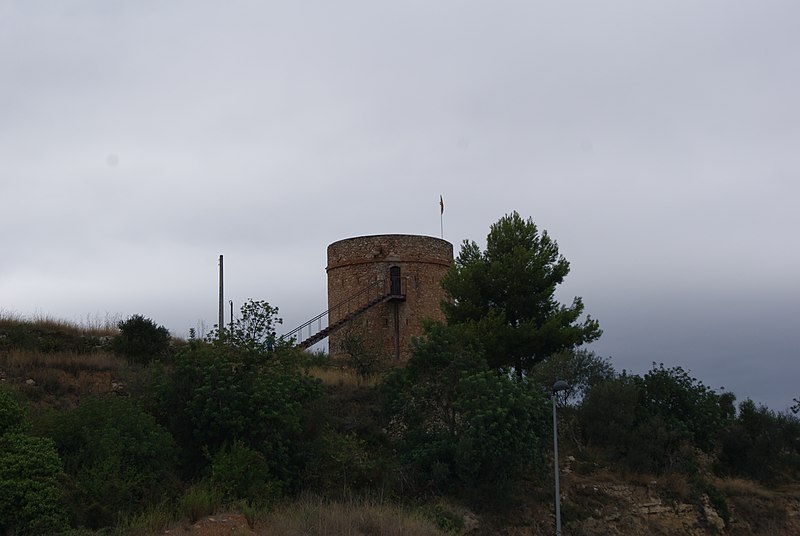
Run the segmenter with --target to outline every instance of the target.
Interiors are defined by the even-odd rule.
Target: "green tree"
[[[591,351],[584,349],[567,349],[552,355],[546,360],[536,365],[531,372],[530,379],[548,392],[557,380],[567,381],[568,389],[558,397],[558,402],[564,405],[571,406],[580,402],[589,388],[601,382],[611,379],[615,376],[615,371],[608,358],[604,358]]]
[[[166,356],[169,352],[170,334],[166,327],[158,325],[152,320],[141,315],[135,315],[117,324],[120,332],[112,341],[112,349],[116,354],[124,356],[134,362],[146,364],[153,360],[157,360]]]
[[[549,426],[547,404],[539,389],[528,382],[514,382],[507,375],[488,370],[479,348],[470,342],[470,336],[462,326],[427,325],[425,338],[417,340],[412,349],[412,355],[406,367],[392,372],[382,385],[389,434],[394,438],[403,459],[419,478],[421,487],[431,485],[443,490],[454,486],[470,495],[472,499],[488,500],[500,498],[513,489],[521,476],[539,465],[542,446],[539,439]]]
[[[287,346],[277,334],[276,329],[278,325],[282,324],[282,319],[277,316],[279,309],[270,305],[267,301],[248,299],[240,308],[239,318],[235,319],[224,334],[225,341],[240,350],[263,357],[269,357],[276,347]],[[218,329],[211,337],[210,341],[219,340]]]
[[[596,340],[602,334],[598,322],[588,317],[580,322],[585,306],[579,296],[568,306],[561,304],[555,298],[556,287],[563,282],[569,271],[569,263],[559,252],[557,243],[545,232],[540,233],[532,219],[525,220],[514,211],[491,226],[485,252],[474,242],[465,240],[454,265],[443,279],[442,284],[450,299],[442,304],[449,324],[465,324],[481,339],[490,366],[500,368],[514,368],[520,376],[525,372],[554,353]]]

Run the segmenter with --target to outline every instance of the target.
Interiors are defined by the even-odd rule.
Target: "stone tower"
[[[353,318],[340,328],[332,331],[329,336],[329,352],[332,357],[342,356],[342,341],[348,334],[357,333],[371,348],[398,359],[408,359],[411,337],[422,335],[422,319],[445,320],[439,304],[446,297],[440,282],[453,262],[453,245],[445,240],[425,236],[390,234],[350,238],[331,243],[327,249],[327,261],[329,324],[333,325],[346,318]]]

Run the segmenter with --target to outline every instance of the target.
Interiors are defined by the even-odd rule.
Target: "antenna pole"
[[[218,312],[219,316],[218,323],[219,336],[222,340],[224,331],[224,300],[223,277],[223,255],[219,255],[219,303]]]
[[[229,332],[232,338],[233,334],[234,312],[234,304],[233,300],[229,300],[230,308],[230,317]]]

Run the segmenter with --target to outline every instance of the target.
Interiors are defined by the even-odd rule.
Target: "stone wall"
[[[389,356],[394,356],[397,345],[401,359],[407,359],[411,338],[422,334],[422,319],[445,320],[439,306],[445,295],[440,283],[442,278],[453,262],[453,245],[447,241],[432,237],[411,235],[375,235],[346,239],[330,244],[327,253],[329,323],[332,324],[368,300],[387,293],[390,286],[390,269],[398,266],[400,270],[401,291],[405,296],[405,300],[391,300],[377,305],[340,330],[330,334],[329,351],[333,357],[342,357],[341,340],[349,333],[357,333],[369,347]]]

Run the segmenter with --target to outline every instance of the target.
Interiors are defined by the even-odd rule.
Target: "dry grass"
[[[430,521],[417,514],[403,510],[399,507],[354,500],[347,502],[332,502],[320,499],[305,499],[281,507],[259,519],[256,524],[256,533],[280,536],[294,536],[299,534],[311,536],[337,536],[341,535],[356,536],[423,536],[444,534]]]
[[[658,488],[669,497],[673,499],[685,502],[689,500],[693,492],[693,488],[687,475],[680,473],[672,472],[661,476],[658,481]]]
[[[768,489],[756,482],[749,480],[737,478],[728,478],[726,479],[719,479],[714,482],[715,486],[725,495],[730,497],[734,496],[743,497],[753,497],[767,500],[774,499],[777,495],[775,491]]]
[[[309,375],[318,379],[325,385],[331,386],[362,387],[373,387],[379,383],[380,377],[376,375],[369,378],[363,379],[359,378],[352,369],[343,367],[325,366],[317,366],[309,368]]]
[[[44,353],[31,350],[12,350],[4,354],[0,354],[0,366],[10,374],[20,376],[37,369],[52,369],[61,370],[75,374],[84,371],[98,372],[103,371],[118,371],[125,365],[124,360],[108,352],[101,351],[90,354],[82,354],[74,352],[62,352]]]
[[[0,352],[0,377],[5,381],[19,385],[20,390],[30,402],[62,408],[70,407],[86,396],[103,396],[115,391],[115,381],[124,381],[126,391],[135,388],[137,379],[124,360],[107,352],[98,352],[89,354],[73,352],[56,352],[48,353],[31,350],[15,350]],[[122,383],[116,383],[118,390]]]
[[[103,319],[96,317],[87,317],[86,322],[81,324],[44,315],[26,316],[6,311],[0,309],[0,329],[11,327],[26,326],[36,329],[51,331],[60,331],[76,335],[82,335],[99,337],[116,335],[118,331],[116,326],[118,319],[108,315]]]

